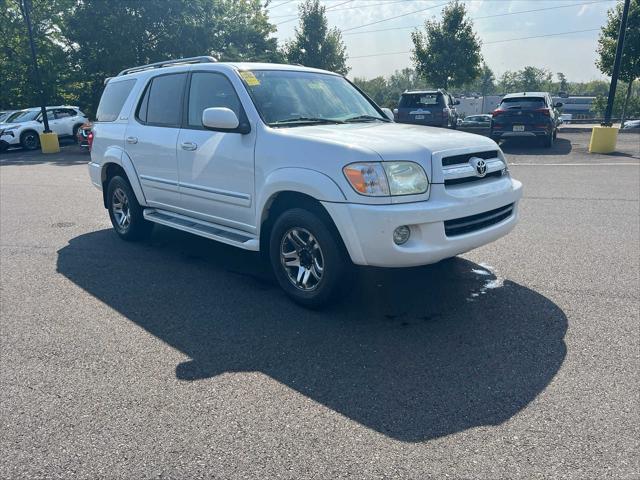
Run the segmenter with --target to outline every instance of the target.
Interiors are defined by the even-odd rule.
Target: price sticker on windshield
[[[260,85],[260,82],[253,73],[254,72],[248,71],[240,71],[239,73],[242,79],[250,86],[256,86]]]

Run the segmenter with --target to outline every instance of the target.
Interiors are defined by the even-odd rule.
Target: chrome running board
[[[153,208],[148,208],[143,211],[144,218],[149,221],[178,229],[190,233],[224,243],[248,250],[259,251],[259,241],[257,237],[247,232],[208,222],[167,211]]]

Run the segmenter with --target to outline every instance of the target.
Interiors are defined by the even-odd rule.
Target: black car
[[[461,102],[454,100],[450,94],[443,90],[439,90],[423,91],[409,91],[402,94],[399,103],[398,108],[394,110],[394,115],[396,123],[405,123],[452,128],[457,128],[458,115],[455,106]]]
[[[520,137],[539,138],[543,140],[546,147],[551,147],[557,135],[557,131],[560,124],[560,115],[557,109],[561,107],[563,103],[558,103],[554,105],[550,94],[545,92],[525,92],[506,95],[498,106],[492,113],[491,129],[490,136],[496,141],[509,138]]]
[[[459,124],[459,128],[462,130],[474,133],[481,133],[486,134],[490,129],[491,124],[492,116],[491,114],[479,114],[477,115],[471,115],[464,118]]]

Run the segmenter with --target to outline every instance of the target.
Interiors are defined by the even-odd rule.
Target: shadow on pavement
[[[164,228],[157,228],[146,245],[121,242],[111,230],[102,230],[75,237],[58,252],[57,271],[73,282],[150,333],[192,358],[176,367],[176,376],[183,381],[195,381],[228,372],[260,371],[317,402],[384,435],[409,443],[432,439],[479,426],[501,424],[523,409],[549,384],[565,359],[567,318],[559,307],[541,294],[510,281],[501,281],[487,268],[459,258],[428,267],[398,270],[362,269],[353,291],[345,301],[322,312],[307,311],[290,302],[275,284],[258,255]]]
[[[543,146],[540,139],[528,138],[512,138],[504,140],[499,144],[504,153],[515,155],[539,155],[543,156],[550,155],[569,155],[572,150],[572,145],[569,139],[558,137],[551,148],[547,148]]]

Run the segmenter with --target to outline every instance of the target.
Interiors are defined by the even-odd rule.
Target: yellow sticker
[[[256,86],[261,85],[259,81],[251,71],[240,71],[239,73],[240,75],[247,84],[247,85],[252,86]]]

